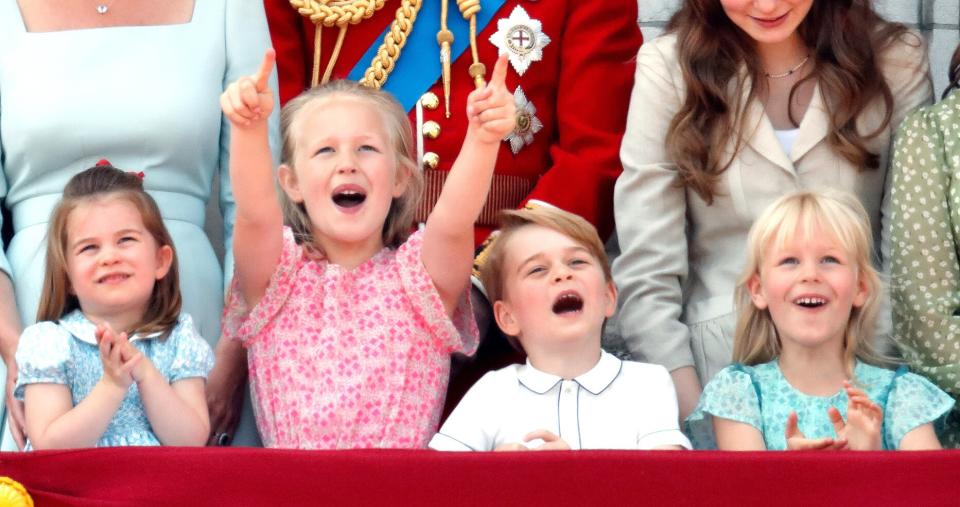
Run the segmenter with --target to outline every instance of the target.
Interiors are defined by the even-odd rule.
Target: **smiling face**
[[[359,98],[340,95],[331,95],[304,106],[293,125],[295,151],[292,166],[282,165],[279,171],[280,183],[288,197],[296,203],[303,203],[312,225],[312,231],[319,246],[325,250],[343,247],[375,252],[382,248],[382,231],[392,200],[403,195],[407,182],[406,172],[398,170],[397,156],[385,128],[384,118],[370,104]]]
[[[720,0],[721,5],[728,18],[737,26],[759,44],[778,44],[798,36],[797,29],[807,15],[814,0]]]
[[[612,281],[607,280],[599,260],[586,248],[569,237],[551,228],[530,224],[520,228],[507,239],[503,264],[503,297],[494,303],[494,312],[497,322],[505,333],[518,337],[529,356],[534,348],[545,348],[571,341],[595,340],[598,347],[603,320],[612,315],[616,307],[616,290]]]
[[[67,234],[65,254],[67,275],[70,282],[70,292],[76,295],[82,310],[91,320],[117,322],[128,325],[141,321],[157,281],[165,276],[170,268],[173,256],[172,248],[167,245],[160,246],[144,225],[140,212],[134,204],[124,198],[108,197],[79,203],[70,213],[67,222]]]
[[[853,307],[861,307],[866,302],[869,291],[855,259],[835,240],[819,226],[814,226],[808,234],[789,239],[781,245],[774,241],[766,248],[760,266],[760,271],[749,280],[748,287],[754,305],[761,310],[768,309],[775,325],[784,350],[793,347],[815,348],[826,347],[843,351],[845,334]]]

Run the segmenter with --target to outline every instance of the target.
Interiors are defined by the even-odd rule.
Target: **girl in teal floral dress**
[[[203,445],[210,431],[204,391],[205,379],[213,364],[212,352],[198,332],[189,316],[180,312],[181,299],[173,241],[162,220],[156,202],[144,191],[141,177],[107,166],[88,169],[71,178],[50,220],[44,288],[36,323],[23,331],[16,354],[18,373],[15,396],[25,402],[27,448],[39,449],[139,445]]]
[[[759,216],[748,236],[747,265],[736,287],[738,316],[733,355],[736,363],[722,370],[707,386],[694,413],[687,420],[687,428],[695,447],[736,450],[789,449],[940,449],[933,426],[953,407],[953,399],[925,379],[900,368],[895,371],[875,366],[881,362],[872,346],[881,282],[869,259],[872,250],[869,220],[863,207],[851,194],[803,191],[790,194],[776,201]]]

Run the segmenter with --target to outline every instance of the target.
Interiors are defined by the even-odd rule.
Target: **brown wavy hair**
[[[686,0],[667,25],[667,32],[676,33],[678,58],[686,88],[686,95],[679,110],[672,120],[666,136],[666,147],[685,184],[708,203],[712,203],[717,181],[742,147],[743,137],[737,137],[733,155],[725,158],[724,151],[731,136],[745,131],[743,111],[766,84],[761,63],[753,47],[755,42],[728,18],[719,0]],[[871,0],[814,0],[809,12],[798,28],[798,33],[810,51],[813,71],[793,86],[790,93],[790,103],[801,84],[809,80],[816,80],[829,107],[831,128],[826,140],[838,153],[856,167],[875,169],[879,166],[879,154],[870,152],[864,145],[867,140],[879,134],[889,123],[893,110],[893,95],[881,72],[878,55],[891,44],[908,33],[904,25],[886,21],[875,12]],[[857,132],[856,121],[861,112],[877,99],[883,100],[885,118],[876,131],[864,133]],[[749,83],[755,83],[747,91],[745,103],[740,99]],[[795,126],[799,124],[790,110],[790,118]],[[730,83],[734,84],[732,97]]]
[[[952,90],[960,88],[960,45],[958,45],[953,54],[950,62],[948,76],[949,84],[946,89],[945,89],[941,98],[946,98]]]
[[[158,206],[152,197],[144,191],[142,178],[110,166],[96,166],[81,172],[72,177],[65,187],[62,199],[53,211],[47,235],[46,266],[42,295],[37,315],[37,321],[55,321],[81,306],[75,294],[71,294],[67,266],[68,220],[71,212],[81,204],[111,199],[121,199],[130,202],[139,212],[145,228],[153,237],[159,246],[169,246],[173,252],[171,265],[166,275],[155,283],[145,314],[132,330],[116,330],[146,334],[161,332],[164,339],[177,323],[182,304],[179,286],[177,257],[173,241],[163,222]]]

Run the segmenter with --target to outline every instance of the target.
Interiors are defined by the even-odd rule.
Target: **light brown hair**
[[[728,18],[719,0],[686,0],[668,23],[666,31],[676,33],[678,58],[687,92],[666,133],[666,148],[684,183],[708,203],[712,203],[717,182],[742,147],[746,107],[766,85],[762,66],[754,49],[754,41]],[[879,168],[880,154],[867,151],[865,143],[882,132],[889,123],[893,111],[894,99],[880,67],[879,55],[894,42],[908,39],[909,34],[903,25],[886,21],[875,12],[869,0],[816,0],[797,30],[805,45],[811,49],[812,72],[793,86],[790,93],[790,104],[801,83],[816,79],[828,106],[831,126],[826,140],[838,154],[861,170]],[[878,99],[884,106],[884,118],[875,131],[863,133],[857,130],[857,117]],[[732,155],[725,155],[731,136],[737,136]],[[747,91],[745,102],[741,100],[748,82],[752,84]],[[790,118],[794,126],[799,125],[790,109]],[[910,37],[918,46],[924,42],[917,37]],[[740,72],[745,64],[747,73]]]
[[[356,82],[345,80],[336,80],[305,91],[287,103],[282,110],[280,120],[282,142],[281,163],[293,168],[296,151],[294,131],[301,113],[310,104],[325,100],[335,100],[339,98],[352,98],[365,103],[380,115],[389,138],[389,144],[396,156],[396,166],[407,178],[406,190],[401,196],[393,199],[382,229],[382,240],[385,247],[398,248],[408,237],[414,222],[414,216],[420,201],[423,187],[423,175],[417,166],[411,126],[405,111],[396,99],[386,91],[362,86]],[[297,203],[290,199],[283,190],[278,191],[285,224],[291,228],[298,244],[314,248],[318,247],[313,237],[311,222],[303,203]]]
[[[607,282],[612,280],[610,265],[601,240],[594,226],[579,216],[551,206],[541,206],[534,208],[528,208],[516,210],[504,210],[500,212],[500,231],[489,247],[480,270],[480,277],[489,300],[492,303],[503,299],[505,276],[503,271],[509,240],[529,225],[537,225],[554,230],[570,238],[585,248],[601,265]]]
[[[872,364],[884,364],[887,360],[876,352],[874,341],[875,326],[879,308],[882,283],[871,261],[873,249],[868,215],[859,200],[848,192],[831,191],[803,191],[787,194],[770,205],[758,216],[749,233],[747,241],[747,262],[735,288],[737,319],[733,351],[733,361],[753,365],[769,362],[780,355],[781,345],[776,326],[768,309],[761,310],[754,305],[748,285],[753,276],[762,276],[760,268],[768,248],[782,246],[789,241],[803,241],[811,237],[815,228],[827,235],[849,254],[852,261],[857,266],[859,279],[866,284],[868,295],[863,306],[852,308],[844,337],[844,365],[852,366],[854,357]]]
[[[41,298],[36,321],[56,321],[68,313],[81,307],[76,295],[71,293],[71,286],[67,271],[68,220],[72,211],[82,204],[111,199],[121,199],[130,202],[139,212],[146,230],[152,235],[158,246],[169,246],[173,252],[171,265],[165,277],[156,281],[144,317],[130,330],[116,330],[147,334],[159,332],[165,337],[177,322],[182,304],[179,286],[177,258],[173,242],[162,220],[162,216],[154,199],[144,191],[142,179],[134,174],[125,172],[110,166],[96,166],[76,174],[67,183],[62,198],[53,211],[47,235],[46,268]]]

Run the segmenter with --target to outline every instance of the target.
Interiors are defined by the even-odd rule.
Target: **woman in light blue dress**
[[[270,44],[262,3],[249,0],[169,0],[161,3],[145,0],[76,5],[53,0],[33,1],[0,0],[0,197],[12,223],[13,237],[0,254],[0,346],[6,367],[12,364],[19,328],[34,322],[43,278],[45,237],[50,213],[70,176],[104,159],[121,168],[144,173],[144,186],[158,203],[179,254],[184,311],[192,316],[202,336],[211,344],[219,338],[219,320],[223,302],[224,272],[232,273],[231,240],[234,205],[227,171],[228,123],[222,120],[218,99],[225,85],[256,70],[260,56]],[[219,177],[219,207],[224,223],[224,269],[204,230],[206,206]],[[277,146],[277,117],[272,118],[271,146]],[[13,384],[7,373],[6,400],[10,399]],[[1,448],[12,449],[8,430]],[[16,305],[13,310],[8,280],[12,282]]]

